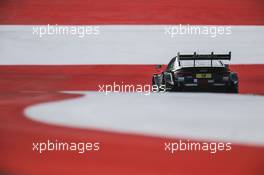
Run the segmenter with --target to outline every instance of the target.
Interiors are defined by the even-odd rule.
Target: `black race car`
[[[164,71],[154,74],[152,80],[152,85],[157,87],[161,91],[213,91],[217,91],[233,93],[238,93],[238,78],[237,73],[230,71],[228,64],[224,64],[221,60],[231,60],[231,52],[228,54],[214,54],[213,52],[210,54],[198,54],[197,55],[195,51],[194,54],[182,54],[178,53],[174,58],[172,58],[167,67]],[[156,69],[161,70],[162,66],[161,65],[157,65]]]

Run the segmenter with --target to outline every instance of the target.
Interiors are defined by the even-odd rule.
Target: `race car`
[[[156,86],[161,92],[162,90],[167,91],[205,91],[236,93],[238,93],[239,85],[238,77],[237,73],[231,71],[228,64],[224,64],[222,60],[231,60],[231,51],[227,54],[216,54],[212,52],[211,54],[197,54],[195,51],[194,54],[181,54],[178,52],[177,56],[173,57],[164,70],[162,70],[162,65],[157,65],[156,68],[161,72],[153,74],[152,81],[152,86]]]

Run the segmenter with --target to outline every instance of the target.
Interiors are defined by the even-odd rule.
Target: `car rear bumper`
[[[210,92],[228,92],[230,88],[230,87],[235,86],[229,83],[224,83],[218,82],[216,83],[184,83],[179,83],[175,89],[177,89],[181,91],[187,91]]]
[[[197,83],[187,83],[183,84],[183,86],[188,87],[207,87],[205,86],[210,87],[224,87],[228,86],[224,83],[214,83],[206,85],[200,85]]]

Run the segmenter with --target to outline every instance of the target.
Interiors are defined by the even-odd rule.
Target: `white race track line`
[[[199,53],[209,53],[213,51],[217,53],[226,53],[232,50],[232,64],[255,64],[264,63],[263,54],[264,56],[264,26],[231,26],[231,30],[232,34],[228,35],[218,35],[213,38],[212,35],[175,35],[171,39],[171,35],[165,34],[167,25],[105,25],[99,26],[100,35],[88,35],[84,38],[80,38],[76,35],[46,35],[40,38],[39,36],[33,34],[33,26],[13,25],[0,25],[0,51],[1,55],[0,64],[7,65],[40,65],[45,64],[49,65],[76,64],[149,64],[168,63],[169,59],[176,55],[178,51],[185,53],[192,53],[196,51]],[[220,27],[218,26],[210,26],[213,27]]]
[[[264,98],[260,96],[221,94],[193,93],[178,93],[152,94],[148,96],[136,93],[114,93],[107,95],[97,92],[68,92],[71,93],[80,93],[86,95],[82,98],[39,104],[28,107],[25,111],[25,115],[29,118],[36,121],[64,126],[93,129],[115,132],[177,138],[185,138],[209,140],[222,141],[230,141],[234,143],[247,144],[264,144],[264,129],[263,125],[264,121]]]

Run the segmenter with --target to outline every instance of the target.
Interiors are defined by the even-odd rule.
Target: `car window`
[[[196,60],[195,63],[195,67],[211,67],[211,61],[212,60]],[[192,60],[183,60],[185,61],[180,61],[181,67],[193,67],[194,65],[194,61]],[[222,61],[217,61],[219,60],[215,61],[212,62],[213,64],[212,66],[215,67],[224,67],[224,65],[220,62]]]

